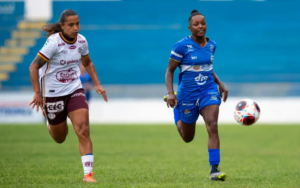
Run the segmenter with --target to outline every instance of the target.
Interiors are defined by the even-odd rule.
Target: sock
[[[181,120],[180,114],[179,113],[176,107],[175,106],[173,110],[174,112],[175,125],[177,126],[177,122],[180,120]]]
[[[220,162],[220,150],[218,149],[208,149],[209,157],[209,162],[211,166],[211,173],[218,172],[218,166]]]
[[[92,173],[93,167],[94,157],[92,153],[90,153],[86,154],[87,155],[81,157],[84,171],[84,175],[86,175],[90,173],[91,171]]]

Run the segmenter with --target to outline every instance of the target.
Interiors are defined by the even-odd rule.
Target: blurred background
[[[44,121],[42,115],[31,110],[28,106],[33,96],[28,67],[46,40],[46,35],[40,28],[47,23],[54,23],[58,21],[62,11],[66,9],[72,9],[79,14],[81,26],[81,33],[86,37],[89,44],[90,55],[96,67],[97,72],[102,83],[107,92],[109,103],[104,103],[102,98],[93,91],[90,103],[90,119],[92,123],[173,123],[173,117],[172,110],[167,108],[162,99],[167,92],[163,81],[171,50],[177,41],[190,34],[188,28],[188,19],[191,11],[195,9],[204,14],[207,22],[207,36],[218,43],[214,63],[214,70],[229,90],[229,98],[227,102],[221,105],[219,122],[224,123],[234,123],[233,111],[237,102],[245,98],[250,98],[256,101],[262,110],[260,123],[300,123],[300,116],[297,108],[300,103],[300,44],[300,15],[299,10],[300,2],[296,0],[145,0],[81,0],[39,0],[9,1],[0,1],[0,123],[7,122],[17,123],[40,122]],[[176,88],[178,77],[178,70],[174,78]]]

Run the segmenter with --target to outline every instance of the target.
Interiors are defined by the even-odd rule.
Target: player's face
[[[197,15],[192,17],[188,27],[192,34],[193,35],[198,37],[202,37],[205,36],[206,30],[207,29],[206,22],[204,16],[200,15]]]
[[[80,29],[80,26],[79,19],[78,15],[73,15],[75,16],[69,16],[66,18],[66,22],[61,26],[63,30],[63,33],[68,36],[66,37],[72,38],[76,38]]]

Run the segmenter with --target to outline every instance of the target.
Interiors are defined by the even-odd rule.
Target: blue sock
[[[88,153],[85,155],[94,155],[92,153]]]
[[[209,157],[209,162],[211,166],[214,165],[219,165],[220,161],[220,150],[218,149],[208,149]]]
[[[177,127],[177,123],[180,119],[181,120],[180,114],[179,113],[176,107],[175,106],[173,110],[174,112],[174,116],[175,124]]]

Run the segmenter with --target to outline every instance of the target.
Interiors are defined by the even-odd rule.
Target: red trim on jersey
[[[45,55],[40,52],[38,52],[38,55],[44,59],[44,60],[49,61],[49,57],[48,59]]]
[[[68,41],[67,38],[66,40],[60,31],[59,35],[62,39],[62,40],[68,44],[73,44],[77,41],[77,37],[72,41]]]

